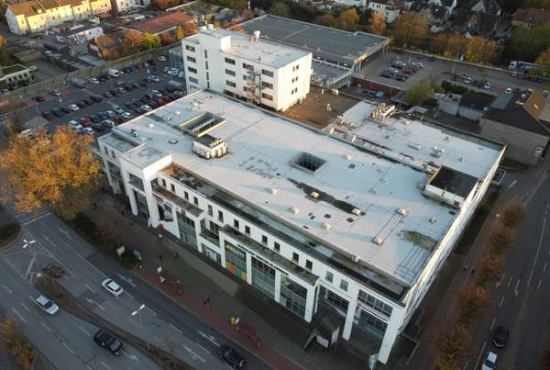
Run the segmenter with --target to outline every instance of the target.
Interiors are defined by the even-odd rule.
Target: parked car
[[[50,315],[53,315],[59,311],[59,307],[58,306],[55,302],[43,295],[41,295],[35,299],[35,302],[39,308]]]
[[[105,279],[101,284],[105,290],[117,297],[121,295],[123,292],[123,288],[117,283],[114,280],[110,279]]]
[[[105,120],[109,118],[110,118],[106,112],[100,112],[99,111],[98,116],[101,120]]]
[[[93,102],[98,103],[102,101],[103,99],[101,97],[97,96],[91,96],[90,98]]]
[[[99,122],[97,123],[92,124],[91,128],[97,132],[103,132],[107,129],[102,125],[103,124]]]
[[[157,60],[162,62],[166,62],[167,60],[168,59],[164,56],[161,56],[157,57]]]
[[[61,110],[64,114],[68,114],[72,112],[71,111],[68,107],[62,107],[60,108]]]
[[[112,106],[112,110],[118,114],[122,114],[124,111],[120,106],[115,104],[115,105]]]
[[[99,84],[100,81],[96,78],[93,77],[88,80],[91,83],[95,84]]]
[[[232,367],[236,369],[241,369],[245,368],[246,364],[246,359],[237,352],[232,348],[226,345],[221,345],[218,351],[219,357],[227,363]]]
[[[383,70],[380,75],[383,77],[388,78],[393,78],[393,74],[388,70]]]
[[[84,127],[79,133],[83,135],[90,135],[90,136],[95,134],[94,130],[90,127]]]
[[[496,354],[492,352],[488,352],[487,356],[483,363],[482,364],[482,370],[494,370],[496,366],[497,356]]]
[[[54,118],[54,116],[49,112],[43,112],[42,115],[42,117],[49,121],[53,120]]]
[[[63,112],[58,108],[54,108],[52,111],[52,114],[59,118],[61,118],[63,116]]]
[[[117,356],[123,351],[124,345],[118,338],[111,334],[103,330],[99,330],[94,336],[94,342],[98,345],[106,349],[114,355]]]
[[[76,120],[73,120],[69,121],[68,125],[74,129],[78,131],[82,129],[83,128],[81,124],[77,121]]]
[[[510,94],[512,94],[513,90],[512,88],[506,88],[505,91],[505,93]]]
[[[55,90],[50,90],[49,93],[50,95],[58,97],[61,96],[61,92],[57,90],[53,89]]]
[[[35,101],[41,103],[39,102],[44,102],[44,98],[41,96],[36,96],[32,99]]]
[[[101,122],[101,120],[98,115],[92,115],[91,114],[90,119],[92,122],[93,123],[97,123]]]
[[[124,112],[120,115],[125,119],[129,119],[132,118],[132,114],[128,112]]]
[[[56,278],[60,278],[65,275],[65,270],[60,266],[59,266],[54,263],[47,263],[41,270],[50,276]],[[77,126],[81,126],[75,121],[69,121],[76,123]]]
[[[102,94],[105,98],[109,98],[108,99],[113,97],[113,95],[108,91],[107,91]]]
[[[79,121],[82,126],[86,127],[91,126],[92,123],[88,117],[81,117]]]
[[[471,77],[467,77],[464,79],[464,83],[467,84],[471,84],[473,80]]]
[[[111,120],[110,119],[106,119],[101,122],[103,126],[107,127],[108,128],[113,128],[115,127],[115,123]]]
[[[509,329],[501,325],[502,326],[498,326],[493,336],[492,342],[495,347],[500,348],[506,347],[505,346],[509,336]]]
[[[71,104],[67,107],[70,109],[75,112],[79,110],[80,109],[78,105],[76,104]]]

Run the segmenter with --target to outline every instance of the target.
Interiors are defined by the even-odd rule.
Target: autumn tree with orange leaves
[[[92,136],[79,136],[71,127],[58,127],[52,135],[42,128],[37,130],[32,137],[16,137],[9,144],[8,148],[0,152],[0,170],[4,172],[5,177],[0,189],[4,200],[13,202],[19,211],[32,212],[45,207],[65,218],[73,218],[79,212],[88,205],[90,194],[95,191],[99,183],[101,162],[87,149],[93,140]]]

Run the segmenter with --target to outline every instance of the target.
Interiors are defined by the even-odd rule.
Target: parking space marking
[[[12,310],[16,315],[17,316],[18,316],[20,320],[24,322],[26,324],[27,324],[27,320],[14,308],[12,308]]]
[[[95,294],[97,292],[87,284],[84,284],[85,287],[93,293]]]
[[[74,350],[70,347],[64,342],[61,344],[70,352],[74,354]]]
[[[91,333],[89,332],[81,326],[79,325],[77,325],[77,328],[86,335],[86,336],[91,337]]]
[[[29,312],[30,312],[30,309],[22,302],[20,302],[21,306],[26,310]]]
[[[10,294],[14,293],[12,291],[12,290],[5,285],[3,285],[3,288]]]
[[[44,321],[40,320],[41,325],[49,332],[52,332],[51,328],[47,325]]]

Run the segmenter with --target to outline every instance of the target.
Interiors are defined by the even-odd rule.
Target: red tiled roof
[[[146,21],[132,25],[131,27],[144,33],[158,34],[177,26],[185,24],[191,21],[193,21],[193,17],[185,13],[178,11],[172,12],[165,15],[158,16]]]
[[[550,11],[539,9],[518,9],[514,14],[513,21],[533,24],[540,23],[545,23],[550,22]]]

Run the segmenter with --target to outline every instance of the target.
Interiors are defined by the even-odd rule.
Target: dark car
[[[235,369],[243,369],[246,365],[246,361],[244,357],[243,357],[230,347],[225,345],[220,346],[218,353],[220,358],[222,359]]]
[[[49,112],[43,112],[42,115],[42,117],[49,121],[50,121],[55,117]]]
[[[139,83],[135,82],[130,85],[135,89],[139,89],[141,87]]]
[[[52,114],[59,118],[61,118],[63,116],[63,112],[58,108],[54,108],[52,111]]]
[[[116,356],[120,355],[124,346],[124,345],[118,338],[111,334],[103,330],[99,330],[94,336],[94,342],[99,345],[103,347]]]
[[[81,117],[79,121],[81,125],[85,126],[86,127],[92,126],[91,125],[92,123],[90,119],[86,117]]]
[[[82,102],[77,102],[76,105],[81,109],[85,108],[88,106]]]
[[[42,269],[42,271],[55,278],[60,278],[65,274],[65,270],[60,266],[57,265],[53,263],[47,263]]]
[[[83,103],[87,106],[93,105],[92,104],[92,102],[88,101],[90,100],[84,99],[83,98],[82,103]]]
[[[103,93],[103,96],[106,98],[111,98],[114,96],[108,91],[107,91]]]
[[[61,110],[63,113],[68,114],[72,112],[68,107],[62,107]]]
[[[93,123],[97,123],[101,122],[101,119],[97,116],[99,115],[92,115],[91,114],[90,119]]]
[[[37,102],[43,102],[44,100],[45,99],[41,96],[36,96],[32,99],[35,100]]]
[[[104,112],[99,112],[101,113],[98,113],[99,118],[102,120],[106,120],[110,118],[108,114]]]
[[[505,346],[509,336],[509,329],[501,325],[502,326],[498,326],[493,336],[493,338],[492,342],[494,346],[498,348],[502,348]]]
[[[107,80],[107,77],[104,75],[100,76],[97,78],[100,82],[103,82]]]
[[[147,82],[143,81],[142,81],[140,82],[139,83],[140,87],[146,87],[148,86]]]
[[[102,101],[103,99],[101,97],[97,96],[91,96],[90,99],[95,102],[98,103]]]
[[[100,123],[95,123],[91,126],[95,131],[100,132],[104,132],[106,129],[107,128]]]

